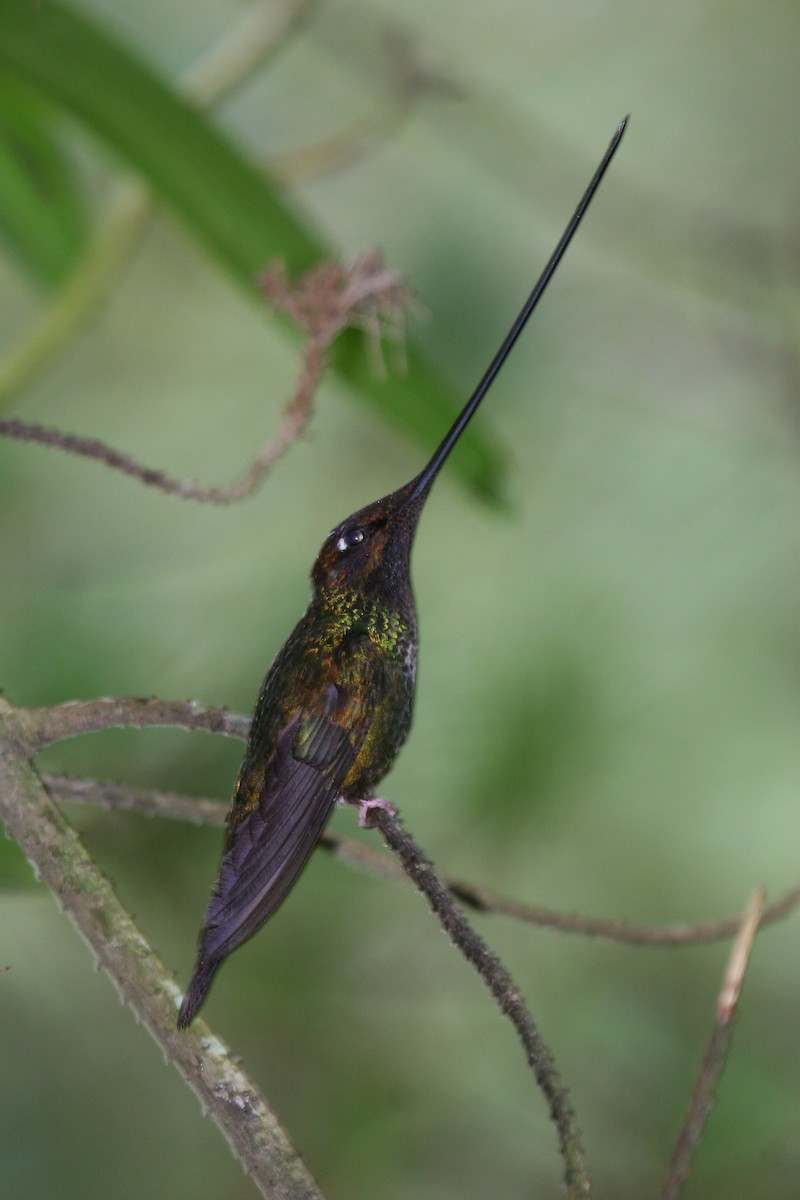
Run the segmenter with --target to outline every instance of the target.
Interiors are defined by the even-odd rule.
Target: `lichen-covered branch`
[[[97,915],[88,898],[102,889],[104,905],[136,945],[146,945],[83,849],[78,839],[49,797],[29,764],[35,752],[54,741],[114,725],[178,725],[243,735],[248,724],[225,711],[188,703],[105,699],[91,702],[73,702],[52,708],[13,710],[4,700],[0,709],[0,729],[6,724],[16,751],[18,773],[24,770],[29,792],[38,792],[38,802],[26,806],[24,796],[7,823],[8,832],[18,840],[94,948],[104,940],[92,937],[94,926],[86,930],[84,905]],[[373,819],[408,876],[424,894],[449,937],[478,972],[516,1030],[536,1080],[545,1095],[558,1130],[570,1200],[589,1196],[589,1182],[571,1103],[557,1073],[549,1051],[509,973],[471,927],[418,847],[389,813],[379,809]],[[46,856],[30,853],[31,832],[29,821],[37,827],[34,842],[50,824],[63,844],[69,843],[80,864],[73,879],[53,870]],[[147,947],[147,958],[155,961],[159,983],[155,991],[162,1002],[154,1030],[158,1035],[173,1016],[178,990]],[[126,958],[111,963],[101,960],[138,1012],[136,990],[132,995],[126,984]],[[59,853],[54,861],[61,863],[65,856]],[[176,1035],[170,1030],[169,1045]]]
[[[124,698],[102,697],[87,701],[71,701],[55,706],[14,711],[24,715],[31,749],[33,754],[53,743],[113,727],[149,727],[170,726],[221,734],[242,739],[247,736],[250,719],[224,709],[207,706],[197,701],[165,701],[154,698]]]
[[[89,945],[99,965],[108,973],[121,995],[198,1096],[204,1109],[212,1116],[263,1196],[276,1200],[322,1200],[321,1194],[259,1091],[201,1020],[187,1033],[177,1033],[174,1020],[180,999],[179,990],[114,894],[110,884],[93,863],[76,834],[46,792],[29,761],[37,743],[30,713],[18,712],[0,698],[0,815],[8,835],[18,842],[37,875],[49,887]]]
[[[194,702],[107,698],[18,711],[0,700],[0,814],[10,835],[19,841],[38,873],[49,883],[136,1010],[141,969],[156,1005],[152,1021],[142,1018],[207,1105],[208,1070],[198,1082],[181,1053],[185,1036],[174,1033],[172,1022],[179,992],[81,847],[76,835],[47,796],[44,784],[54,796],[189,821],[222,824],[226,809],[224,802],[115,784],[48,775],[40,778],[29,765],[34,753],[50,743],[112,726],[178,726],[246,738],[248,719]],[[566,915],[511,901],[470,884],[441,878],[393,814],[379,808],[370,810],[369,823],[379,828],[395,857],[391,858],[350,839],[326,833],[322,843],[337,857],[388,879],[410,879],[421,891],[452,941],[479,973],[501,1009],[514,1026],[557,1127],[569,1197],[587,1197],[589,1182],[571,1102],[525,1003],[504,966],[477,935],[453,898],[473,903],[480,911],[502,913],[565,931],[653,946],[685,945],[738,934],[718,1000],[715,1025],[674,1154],[661,1200],[677,1200],[687,1177],[728,1052],[739,994],[755,932],[768,921],[777,921],[800,904],[800,888],[794,888],[767,908],[761,891],[753,899],[743,920],[707,922],[694,926],[629,926]],[[223,1106],[218,1121],[223,1126],[231,1104],[247,1112],[260,1130],[262,1101],[214,1040],[205,1035],[202,1043],[224,1075],[214,1086]],[[124,984],[131,964],[116,952],[127,944],[135,953],[133,992]],[[319,1194],[275,1191],[268,1194],[289,1197]],[[107,961],[111,937],[118,939]],[[236,1131],[225,1131],[233,1145]]]

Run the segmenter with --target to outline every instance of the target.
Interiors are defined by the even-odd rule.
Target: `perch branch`
[[[719,998],[714,1029],[676,1150],[661,1200],[677,1200],[703,1129],[730,1042],[737,1000],[756,928],[784,916],[800,902],[800,888],[791,889],[779,901],[765,908],[763,893],[758,892],[743,921],[706,922],[696,926],[647,927],[571,917],[507,900],[472,885],[438,878],[428,862],[394,817],[378,809],[371,814],[398,860],[392,859],[352,840],[327,833],[322,841],[333,854],[363,869],[393,879],[408,876],[423,893],[453,941],[478,971],[517,1031],[539,1085],[547,1096],[558,1131],[571,1196],[587,1195],[588,1180],[571,1107],[548,1052],[518,992],[505,969],[474,932],[447,892],[466,903],[474,902],[481,911],[501,913],[575,933],[591,934],[639,944],[677,946],[729,936],[733,924],[739,932]],[[59,740],[113,726],[174,725],[245,738],[249,723],[246,718],[194,702],[109,698],[72,702],[51,708],[12,710],[3,702],[1,712],[13,713],[26,761],[44,746]],[[108,783],[49,775],[42,778],[57,799],[77,800],[195,822],[223,823],[226,806],[218,801]]]
[[[404,871],[422,892],[450,938],[479,973],[505,1015],[510,1019],[519,1037],[536,1080],[547,1100],[557,1129],[570,1200],[588,1196],[590,1186],[572,1107],[548,1050],[520,994],[506,969],[470,926],[463,912],[457,907],[425,857],[394,816],[380,809],[372,811],[372,824],[376,825],[401,863]],[[91,702],[73,702],[55,707],[14,711],[3,701],[0,713],[8,713],[10,725],[24,732],[18,739],[27,763],[39,749],[55,741],[114,725],[174,724],[243,736],[248,724],[224,710],[206,708],[201,705],[150,700],[121,700],[105,699]],[[64,828],[70,829],[47,796],[37,776],[29,770],[31,785],[41,790],[42,799]],[[27,835],[25,822],[6,825],[12,836]],[[84,870],[95,870],[84,851]],[[53,889],[70,909],[57,885]],[[170,996],[178,993],[170,979]],[[73,831],[74,844],[81,845]],[[77,900],[84,894],[76,888]],[[75,917],[80,929],[84,927],[79,918]],[[18,837],[27,853],[26,842]]]
[[[733,945],[718,998],[712,1032],[704,1058],[694,1084],[686,1115],[678,1137],[665,1184],[661,1194],[661,1200],[678,1200],[689,1175],[694,1154],[704,1131],[707,1119],[714,1102],[714,1094],[725,1065],[733,1033],[739,996],[756,934],[762,919],[764,900],[763,889],[758,889],[751,899],[740,922],[739,934]]]
[[[559,1076],[549,1050],[541,1036],[520,993],[503,964],[471,927],[464,914],[453,901],[444,883],[436,874],[432,865],[402,826],[396,814],[380,807],[368,809],[367,824],[378,828],[410,879],[420,891],[457,949],[476,970],[496,1001],[501,1011],[513,1024],[537,1083],[547,1100],[552,1119],[556,1125],[568,1196],[573,1200],[590,1195],[590,1184],[574,1113],[569,1096]]]
[[[740,916],[689,924],[676,922],[666,925],[635,925],[599,917],[582,917],[538,905],[524,904],[486,888],[444,875],[443,880],[452,897],[475,911],[499,917],[508,917],[539,928],[585,937],[597,937],[624,945],[669,949],[725,941],[739,932],[742,924]],[[119,810],[175,821],[223,826],[230,804],[216,799],[92,779],[76,779],[71,776],[42,774],[42,780],[55,799]],[[334,857],[358,869],[394,882],[404,882],[405,875],[397,860],[356,840],[330,831],[321,836],[319,844]],[[794,887],[764,908],[758,929],[777,923],[800,906],[800,887]],[[247,736],[247,718],[228,714],[228,727],[213,731],[210,724],[194,726],[188,718],[180,724],[242,738]],[[207,718],[216,720],[217,709],[205,709]],[[150,724],[145,720],[137,720],[138,725]],[[157,724],[171,724],[160,719]]]
[[[548,928],[563,933],[606,940],[627,945],[669,949],[710,943],[734,937],[741,927],[741,918],[735,917],[693,923],[674,922],[664,925],[645,925],[559,912],[548,907],[520,902],[478,885],[442,875],[443,881],[454,898],[474,911],[507,917],[541,928]],[[197,824],[224,825],[229,805],[220,800],[116,783],[43,773],[42,778],[54,798]],[[321,847],[338,859],[376,876],[394,881],[404,881],[406,877],[397,860],[354,839],[328,831],[320,840]],[[782,920],[800,905],[800,886],[794,886],[762,910],[759,929]],[[244,737],[247,730],[247,719],[230,716],[230,728],[218,731]],[[185,727],[194,727],[186,720]]]
[[[117,899],[107,879],[98,871],[76,834],[47,795],[29,761],[37,743],[29,714],[16,712],[0,698],[0,814],[7,832],[21,847],[39,879],[47,884],[88,944],[95,957],[162,1050],[199,1098],[204,1110],[210,1113],[263,1196],[280,1200],[322,1200],[322,1196],[263,1097],[204,1022],[196,1022],[191,1032],[178,1034],[174,1019],[181,998],[178,987]]]

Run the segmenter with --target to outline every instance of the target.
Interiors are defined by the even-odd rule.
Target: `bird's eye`
[[[360,528],[357,528],[346,531],[337,541],[337,548],[340,552],[344,552],[362,543],[366,540],[367,535],[364,529]]]

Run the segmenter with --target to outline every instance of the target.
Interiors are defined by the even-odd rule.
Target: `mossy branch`
[[[57,741],[111,727],[177,726],[245,739],[250,722],[245,717],[193,701],[106,698],[35,709],[15,709],[0,699],[0,818],[26,854],[40,879],[49,885],[127,1001],[211,1113],[263,1194],[293,1200],[320,1195],[264,1100],[201,1020],[187,1033],[177,1033],[173,1020],[181,996],[172,978],[145,941],[49,795],[207,824],[223,822],[226,805],[210,799],[49,775],[40,777],[30,764],[37,751]],[[423,894],[449,937],[479,974],[516,1031],[556,1124],[569,1197],[587,1197],[590,1185],[571,1102],[527,1007],[506,969],[471,926],[454,900],[471,903],[480,911],[501,913],[569,932],[652,946],[688,945],[738,934],[719,999],[712,1039],[697,1078],[663,1195],[676,1198],[685,1182],[728,1051],[739,992],[755,931],[768,921],[780,920],[800,904],[800,888],[794,888],[767,908],[759,891],[742,919],[675,927],[633,926],[565,915],[512,901],[472,885],[440,877],[392,812],[374,807],[368,821],[379,828],[395,857],[390,858],[354,840],[327,834],[322,841],[328,850],[355,866],[392,879],[408,877]]]
[[[176,725],[244,736],[248,723],[226,712],[191,703],[111,698],[64,704],[51,708],[15,710],[3,700],[0,710],[0,736],[5,725],[9,779],[0,774],[0,794],[7,786],[8,798],[0,807],[9,834],[17,840],[97,954],[101,965],[108,970],[123,995],[170,1056],[184,1034],[171,1030],[179,990],[153,954],[45,790],[30,764],[35,753],[53,742],[111,726]],[[570,1200],[579,1200],[589,1195],[590,1185],[571,1102],[523,998],[502,963],[474,931],[423,854],[392,814],[377,808],[372,817],[405,872],[425,896],[448,936],[479,974],[518,1034],[536,1081],[546,1097],[557,1128]],[[41,851],[41,837],[57,848],[51,855]],[[28,787],[21,791],[13,784],[24,775]],[[194,1077],[186,1074],[187,1081],[194,1087]],[[183,1055],[175,1060],[180,1069]]]
[[[177,1033],[175,1017],[180,1000],[179,989],[115,895],[110,884],[91,859],[76,834],[47,793],[30,762],[38,740],[34,714],[15,710],[0,698],[0,815],[8,835],[18,842],[40,880],[48,885],[125,1001],[198,1097],[204,1110],[211,1115],[262,1195],[273,1200],[323,1200],[322,1195],[262,1095],[203,1021],[197,1021],[189,1033]]]

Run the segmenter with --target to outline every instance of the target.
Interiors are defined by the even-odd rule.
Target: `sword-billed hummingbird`
[[[179,1028],[189,1025],[203,1002],[215,972],[227,956],[251,937],[280,905],[309,858],[338,798],[360,805],[362,818],[370,806],[388,804],[374,798],[374,789],[392,765],[411,728],[417,649],[416,614],[409,573],[410,550],[418,520],[434,479],[498,373],[556,269],[621,140],[627,122],[623,120],[557,246],[523,308],[476,389],[426,467],[406,485],[348,517],[330,533],[312,567],[312,602],[273,662],[259,694],[231,806],[221,866],[205,914],[196,965],[178,1017]]]

